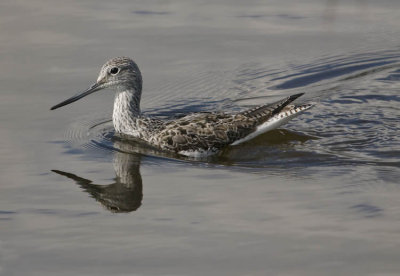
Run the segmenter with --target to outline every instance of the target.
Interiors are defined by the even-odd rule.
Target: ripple
[[[239,66],[236,70],[219,72],[211,71],[201,72],[194,70],[175,82],[162,83],[142,105],[147,114],[164,118],[174,118],[193,112],[203,111],[224,110],[229,113],[246,107],[274,101],[289,94],[306,91],[305,100],[319,101],[316,107],[288,124],[282,129],[269,132],[241,145],[227,148],[221,154],[200,161],[220,165],[248,168],[274,168],[357,165],[370,165],[399,167],[400,158],[397,150],[400,146],[398,119],[400,110],[396,79],[392,76],[400,71],[400,52],[394,50],[372,53],[325,57],[299,65],[276,65],[264,66],[258,63],[249,63]],[[135,140],[116,137],[109,115],[93,114],[74,123],[66,131],[66,142],[69,146],[69,153],[84,153],[109,154],[113,152],[138,153],[156,158],[180,161],[194,161],[189,159],[161,152]]]
[[[114,129],[112,124],[112,120],[108,118],[103,115],[95,114],[91,114],[90,117],[86,116],[82,118],[70,125],[65,134],[65,141],[69,149],[68,153],[77,153],[88,152],[95,153],[104,152],[109,153],[114,151],[113,143]]]

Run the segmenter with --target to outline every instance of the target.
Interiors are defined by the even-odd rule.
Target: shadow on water
[[[108,185],[100,185],[92,183],[92,181],[78,176],[74,174],[58,170],[52,170],[52,171],[75,181],[77,185],[81,187],[83,191],[87,192],[92,197],[102,204],[106,209],[114,213],[123,213],[135,211],[141,206],[143,196],[142,191],[142,181],[139,169],[139,165],[136,165],[137,169],[127,170],[132,177],[131,180],[126,183],[121,181],[118,176],[115,178],[116,182]]]
[[[213,157],[206,160],[198,160],[159,151],[134,140],[120,138],[112,136],[112,132],[101,137],[112,140],[112,147],[109,141],[105,141],[101,142],[92,140],[91,143],[95,143],[99,147],[112,151],[115,175],[114,182],[106,185],[102,184],[96,184],[91,180],[76,175],[72,173],[54,169],[53,172],[66,177],[72,180],[86,193],[104,206],[109,211],[115,213],[128,213],[137,210],[141,205],[143,194],[143,186],[140,168],[142,156],[155,156],[159,159],[162,157],[170,160],[191,162],[189,163],[194,164],[205,161],[211,164],[235,165],[231,155],[233,150],[227,150],[217,157]],[[302,142],[315,138],[284,130],[277,130],[272,132],[266,137],[271,146],[276,145],[289,144],[294,140]],[[254,143],[247,143],[247,145],[260,146],[264,144],[263,137],[253,140]],[[237,147],[236,151],[241,148],[237,154],[242,155],[242,151],[247,153],[248,149],[245,143],[243,146]],[[97,123],[97,128],[101,125]]]
[[[51,170],[54,172],[73,180],[83,191],[88,193],[93,198],[104,206],[108,210],[114,213],[125,213],[135,211],[141,206],[143,195],[142,191],[143,189],[142,179],[140,171],[141,155],[133,152],[129,153],[130,154],[120,151],[115,151],[113,162],[116,176],[115,178],[115,182],[107,185],[99,185],[94,183],[90,180],[80,177],[74,174],[58,170]],[[116,149],[119,149],[127,151],[133,151],[129,148],[131,144],[116,141],[114,145]]]

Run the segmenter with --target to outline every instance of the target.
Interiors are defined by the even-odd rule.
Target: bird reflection
[[[75,181],[82,189],[99,202],[108,210],[114,213],[127,213],[137,210],[141,205],[143,196],[142,187],[142,178],[140,172],[140,167],[141,155],[133,151],[136,145],[128,143],[124,143],[120,141],[114,141],[114,147],[119,150],[115,152],[113,162],[116,175],[114,183],[107,185],[94,184],[91,180],[80,177],[74,174],[58,170],[52,170],[53,172],[67,177]]]

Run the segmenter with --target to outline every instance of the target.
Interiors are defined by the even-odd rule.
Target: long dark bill
[[[102,83],[95,83],[89,88],[83,92],[81,92],[70,98],[50,108],[52,109],[49,110],[53,110],[63,106],[67,105],[80,99],[90,94],[102,89],[104,87],[101,87]]]

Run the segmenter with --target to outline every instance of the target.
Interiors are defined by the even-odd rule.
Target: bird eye
[[[114,67],[110,69],[110,73],[114,75],[118,73],[119,72],[119,68],[115,67]]]

